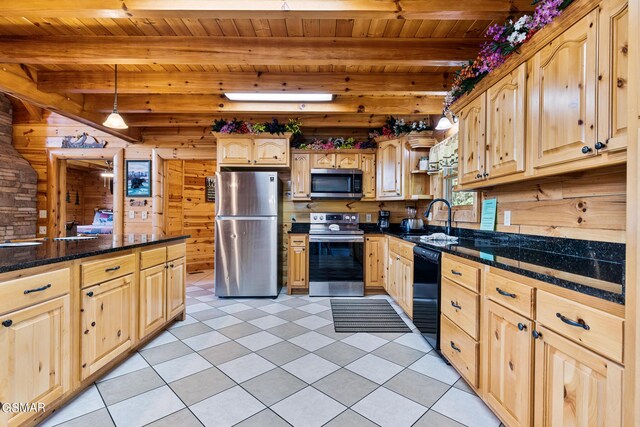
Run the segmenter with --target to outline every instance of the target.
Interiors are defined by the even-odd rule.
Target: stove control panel
[[[316,224],[353,224],[357,225],[359,222],[359,214],[355,213],[313,213],[310,215],[311,219],[311,223]]]

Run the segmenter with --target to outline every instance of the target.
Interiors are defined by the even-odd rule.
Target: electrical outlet
[[[39,210],[39,218],[42,219],[46,219],[47,217],[47,210]]]
[[[504,211],[504,225],[506,226],[510,226],[511,224],[511,211]]]
[[[142,220],[146,220],[148,218],[148,214],[147,211],[142,211],[142,212],[141,216]]]
[[[39,229],[38,234],[42,235],[46,235],[47,233],[47,227],[45,226],[39,226],[38,231]]]
[[[129,211],[129,219],[135,219],[135,211]]]
[[[369,223],[371,222],[372,218],[370,213],[367,213],[366,216],[366,222]]]

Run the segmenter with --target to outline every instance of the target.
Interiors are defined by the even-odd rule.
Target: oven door
[[[362,171],[355,169],[311,169],[311,192],[310,197],[313,199],[359,199],[363,197],[362,190]]]
[[[360,235],[337,235],[333,236],[323,235],[311,235],[309,239],[309,296],[364,296],[364,237]]]

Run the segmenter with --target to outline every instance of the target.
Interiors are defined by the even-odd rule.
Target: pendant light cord
[[[118,94],[117,92],[118,72],[118,66],[119,65],[115,64],[115,80],[114,84],[115,88],[114,95],[114,106],[113,111],[116,112],[117,112],[117,98]]]

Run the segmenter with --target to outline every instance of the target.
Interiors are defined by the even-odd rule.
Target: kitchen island
[[[101,236],[95,239],[67,240],[47,240],[32,246],[0,248],[0,346],[3,350],[0,372],[0,401],[4,403],[44,404],[44,411],[12,413],[0,412],[0,425],[14,426],[38,422],[125,359],[133,352],[151,339],[172,321],[185,319],[185,269],[186,236],[168,236],[129,235],[125,236]]]

